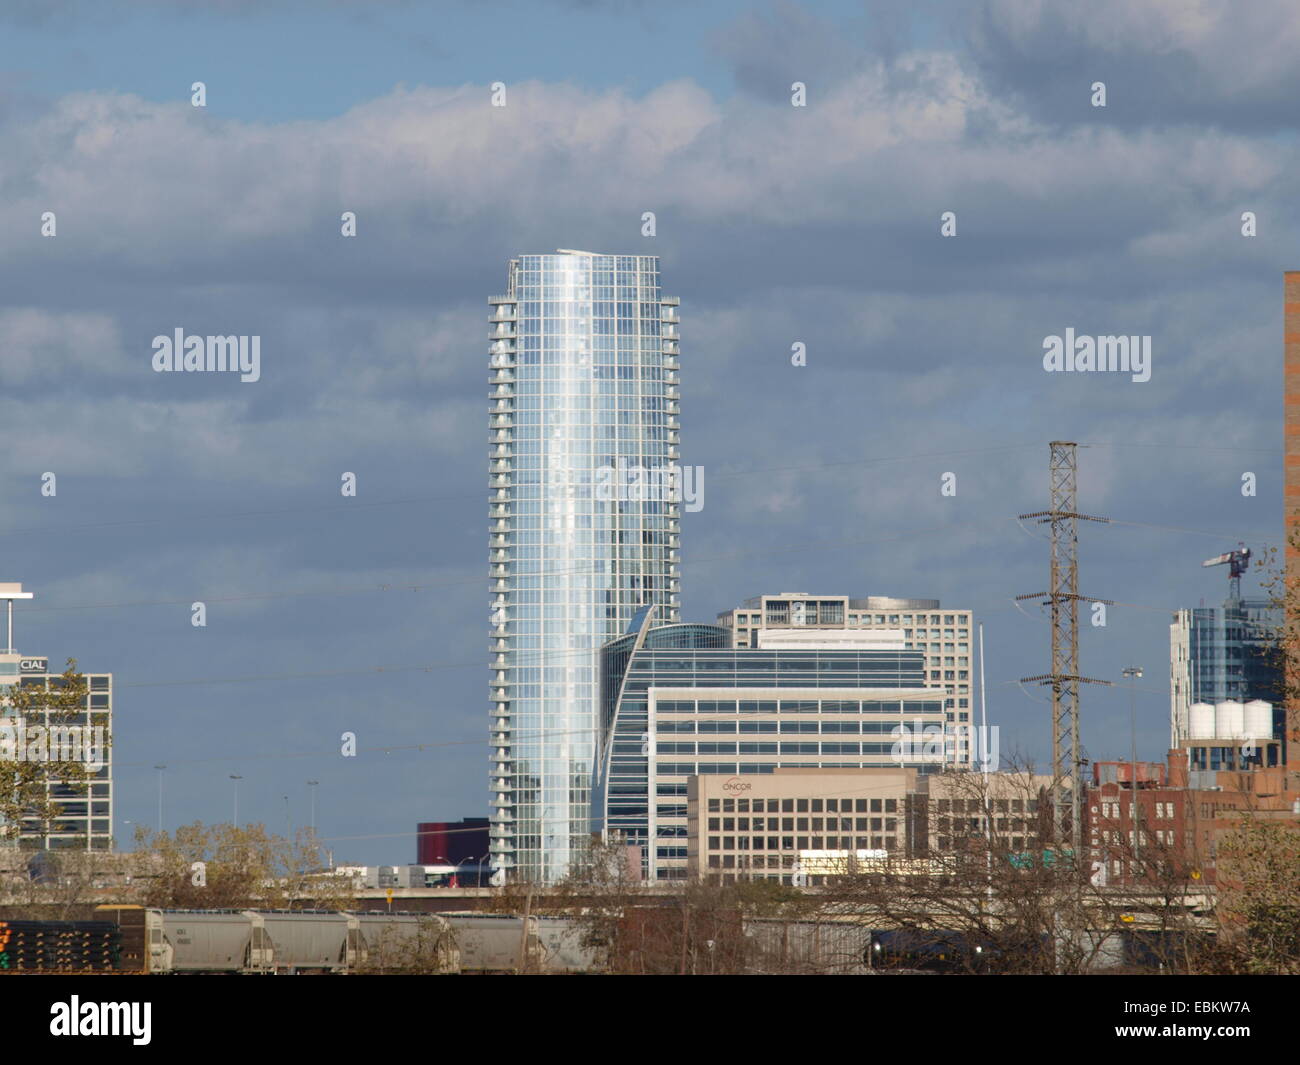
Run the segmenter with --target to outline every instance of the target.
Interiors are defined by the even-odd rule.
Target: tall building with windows
[[[590,838],[591,791],[598,741],[598,649],[624,631],[637,608],[652,604],[675,620],[678,610],[679,505],[669,491],[621,484],[611,470],[665,471],[678,462],[678,300],[661,295],[658,257],[597,254],[563,249],[554,254],[522,256],[509,262],[507,292],[490,298],[490,523],[491,865],[512,880],[552,881],[563,876]]]
[[[940,600],[878,596],[858,597],[781,593],[750,598],[737,608],[718,615],[718,624],[732,630],[736,647],[773,647],[798,646],[831,648],[869,636],[879,641],[879,645],[924,652],[924,685],[943,690],[945,720],[955,733],[950,754],[953,764],[970,766],[977,753],[968,740],[968,727],[979,723],[973,709],[973,678],[975,674],[972,612],[941,607]]]
[[[14,646],[12,617],[13,601],[33,599],[33,593],[23,593],[21,583],[0,583],[0,601],[7,604],[6,648],[0,650],[0,759],[49,755],[56,761],[80,761],[86,764],[86,778],[73,783],[50,775],[41,782],[47,799],[55,809],[55,816],[43,825],[36,817],[23,820],[16,837],[20,848],[34,850],[111,850],[113,845],[112,716],[112,673],[85,673],[86,700],[77,713],[60,712],[37,706],[26,715],[13,714],[7,694],[18,687],[48,690],[63,686],[62,669],[51,669],[48,657],[22,654]]]
[[[1282,693],[1282,667],[1274,651],[1274,634],[1282,622],[1282,611],[1267,598],[1227,598],[1221,607],[1201,607],[1176,611],[1170,628],[1171,700],[1171,747],[1185,747],[1190,737],[1190,707],[1195,703],[1261,700],[1275,704],[1275,734],[1280,740],[1284,733],[1285,708]]]
[[[782,770],[904,768],[923,774],[941,770],[951,762],[944,732],[944,693],[923,684],[923,654],[862,639],[835,647],[733,648],[726,627],[696,624],[656,624],[655,607],[637,613],[627,633],[606,645],[602,657],[602,753],[594,825],[639,852],[646,880],[685,879],[688,871],[688,783],[693,776],[724,776],[742,793],[752,777]],[[800,846],[794,838],[764,858],[764,868],[791,870]]]

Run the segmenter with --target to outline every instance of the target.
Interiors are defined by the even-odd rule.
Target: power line
[[[207,521],[265,517],[280,517],[311,513],[347,513],[355,510],[474,499],[490,500],[494,490],[489,488],[434,496],[418,496],[368,502],[354,501],[344,504],[318,504],[293,507],[191,514],[173,514],[155,517],[30,527],[8,530],[1,535],[51,534],[63,532],[121,527],[133,527],[176,522]],[[807,473],[846,467],[858,468],[870,465],[1030,449],[1033,444],[1023,443],[907,455],[864,457],[803,465],[756,468],[710,474],[710,480],[725,480],[790,472]]]

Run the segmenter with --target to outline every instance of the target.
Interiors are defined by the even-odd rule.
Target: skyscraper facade
[[[1275,703],[1277,735],[1282,738],[1285,712],[1282,694],[1282,667],[1274,650],[1274,634],[1282,623],[1282,611],[1267,598],[1227,598],[1221,608],[1201,607],[1176,611],[1171,626],[1171,747],[1183,747],[1190,737],[1190,706],[1195,703],[1260,700]]]
[[[624,631],[637,608],[653,604],[672,621],[678,614],[679,506],[662,477],[678,460],[678,300],[661,296],[658,258],[561,250],[555,254],[522,256],[509,262],[507,293],[490,298],[490,472],[491,864],[501,880],[553,881],[563,876],[589,841],[591,793],[599,735],[599,647]],[[644,470],[649,476],[623,483],[627,470]]]
[[[651,880],[685,880],[688,868],[688,785],[693,775],[733,777],[735,789],[743,794],[749,777],[787,769],[912,768],[925,774],[952,765],[943,740],[944,692],[926,687],[922,650],[856,646],[845,640],[839,647],[798,646],[773,649],[733,648],[728,627],[696,624],[656,625],[653,608],[637,614],[628,633],[606,645],[602,657],[603,749],[596,808],[610,835],[640,852],[643,876]],[[773,845],[771,869],[790,871],[801,848],[794,835]]]

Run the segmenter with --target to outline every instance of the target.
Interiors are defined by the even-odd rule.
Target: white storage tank
[[[1216,704],[1215,711],[1216,726],[1215,731],[1215,739],[1236,740],[1244,738],[1245,728],[1244,706],[1241,702],[1233,700],[1227,700]]]
[[[1211,704],[1202,702],[1191,704],[1189,712],[1189,739],[1212,739],[1215,735],[1215,707]]]
[[[1249,701],[1244,704],[1244,712],[1245,734],[1247,738],[1258,739],[1271,739],[1273,735],[1273,705],[1269,702],[1257,699]]]

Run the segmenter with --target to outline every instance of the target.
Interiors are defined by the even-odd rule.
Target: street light
[[[315,837],[316,823],[316,789],[319,783],[317,780],[309,780],[307,783],[310,789],[311,803],[311,828],[312,836]]]
[[[160,834],[163,830],[163,772],[168,767],[164,764],[158,764],[153,767],[158,771],[158,811],[157,830]]]
[[[1136,866],[1140,857],[1140,806],[1138,800],[1135,697],[1135,681],[1143,676],[1143,669],[1139,667],[1127,667],[1122,672],[1122,676],[1129,679],[1131,722],[1131,790],[1133,801],[1133,818],[1134,866]]]
[[[238,828],[238,781],[243,779],[241,775],[231,774],[228,776],[234,783],[234,827]]]

